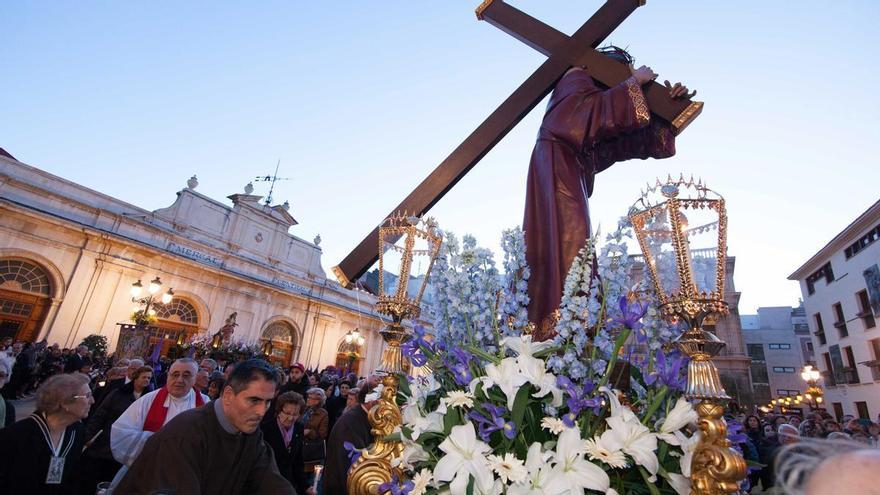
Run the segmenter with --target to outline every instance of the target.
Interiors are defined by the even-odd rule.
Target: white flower
[[[611,428],[604,433],[601,440],[608,446],[609,450],[621,450],[632,457],[637,464],[646,468],[652,476],[655,476],[659,468],[659,462],[655,453],[657,446],[657,437],[635,417],[627,420],[621,415],[609,417],[605,420]],[[604,437],[608,434],[607,439]]]
[[[409,495],[424,495],[426,492],[429,485],[433,478],[433,474],[428,468],[424,468],[413,476],[412,481],[414,485],[413,489],[409,493]]]
[[[626,468],[628,465],[625,455],[622,450],[613,448],[607,445],[608,441],[606,435],[610,435],[608,430],[600,437],[596,437],[585,441],[585,449],[587,454],[591,460],[600,461],[614,468]]]
[[[565,424],[561,419],[552,417],[546,417],[542,419],[541,424],[542,428],[549,430],[552,434],[558,435],[568,427]]]
[[[696,412],[688,401],[681,396],[669,414],[660,425],[658,437],[671,445],[680,445],[680,437],[674,434],[689,424],[696,422],[698,416]]]
[[[532,397],[540,398],[552,392],[553,397],[552,406],[557,407],[561,406],[563,402],[562,392],[556,385],[556,376],[551,373],[547,372],[544,361],[530,356],[519,356],[516,361],[520,368],[520,372],[525,379],[539,389]]]
[[[414,468],[413,464],[430,460],[430,455],[425,451],[421,445],[402,436],[401,443],[405,446],[399,457],[392,458],[391,463],[392,467],[398,467],[402,469],[412,471]]]
[[[384,389],[384,384],[380,383],[374,389],[371,393],[365,396],[365,402],[371,402],[377,400],[381,398],[381,394]]]
[[[524,356],[533,357],[535,353],[550,348],[554,345],[552,340],[533,343],[531,335],[522,335],[520,336],[515,336],[507,337],[501,340],[501,344],[514,352],[519,356]]]
[[[470,391],[473,394],[478,383],[482,383],[484,392],[493,386],[498,386],[505,395],[507,399],[508,410],[512,410],[516,394],[520,387],[526,383],[526,379],[521,375],[519,366],[514,358],[504,358],[498,366],[493,363],[489,363],[485,367],[486,376],[473,379],[469,385]]]
[[[686,477],[689,478],[691,474],[691,466],[694,453],[699,443],[701,436],[701,432],[697,430],[691,437],[687,438],[680,432],[675,432],[680,441],[680,446],[683,451],[683,454],[680,460],[680,466],[681,474]]]
[[[673,473],[669,472],[668,475],[668,480],[670,484],[676,492],[680,495],[689,495],[691,492],[691,482],[689,478],[677,473]]]
[[[434,478],[440,482],[450,481],[450,491],[456,494],[465,492],[470,476],[475,478],[475,487],[484,491],[492,489],[494,479],[485,456],[492,449],[489,445],[477,439],[473,424],[469,424],[453,426],[449,435],[438,447],[446,454],[437,463],[434,469]]]
[[[424,432],[443,432],[443,414],[435,411],[424,417],[416,405],[410,405],[404,408],[402,417],[403,423],[412,430],[412,440],[418,440],[419,436]]]
[[[487,457],[492,468],[500,477],[505,484],[509,481],[516,483],[524,482],[528,477],[529,473],[522,460],[518,459],[513,453],[507,453],[502,457],[491,455]]]
[[[541,443],[535,442],[530,447],[528,451],[525,465],[528,471],[528,478],[522,483],[515,484],[508,487],[508,495],[549,495],[552,493],[544,488],[549,484],[552,469],[551,465],[547,462],[553,456],[552,452],[541,452]]]
[[[577,429],[569,428],[560,434],[554,457],[555,465],[552,471],[546,490],[551,493],[566,493],[565,489],[577,494],[584,489],[596,490],[605,493],[610,487],[610,480],[606,472],[596,465],[584,459],[585,447]]]
[[[447,407],[462,407],[473,408],[474,400],[474,396],[471,392],[456,390],[450,390],[445,397],[441,399],[441,404]]]

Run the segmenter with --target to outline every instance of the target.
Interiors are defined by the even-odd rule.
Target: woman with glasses
[[[274,408],[274,414],[269,414],[261,425],[264,440],[272,448],[279,471],[294,487],[298,494],[305,494],[308,487],[306,483],[302,453],[303,425],[300,421],[305,404],[303,397],[295,392],[285,392],[276,398]]]
[[[53,376],[43,383],[36,393],[36,410],[31,416],[0,431],[0,486],[4,493],[41,494],[73,494],[77,493],[80,454],[85,440],[81,421],[87,417],[93,400],[88,377],[78,373]]]

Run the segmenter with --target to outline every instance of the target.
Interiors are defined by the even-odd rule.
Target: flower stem
[[[655,397],[653,401],[648,408],[645,415],[642,420],[643,423],[647,425],[653,415],[662,403],[668,391],[668,388],[665,384],[660,390]]]

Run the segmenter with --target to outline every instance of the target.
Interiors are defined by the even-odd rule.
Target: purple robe
[[[666,158],[675,154],[674,137],[668,124],[652,118],[640,86],[633,77],[605,91],[596,85],[586,70],[576,68],[567,72],[560,80],[551,96],[531,159],[528,177],[524,222],[526,257],[531,273],[528,283],[530,321],[535,324],[535,340],[545,340],[553,337],[565,277],[578,251],[583,248],[591,232],[587,198],[592,194],[595,175],[616,162],[636,158]]]

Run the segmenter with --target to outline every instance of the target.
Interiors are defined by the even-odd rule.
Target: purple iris
[[[592,408],[596,413],[601,406],[601,398],[592,397],[592,393],[595,389],[595,385],[592,381],[588,380],[579,388],[568,378],[560,375],[557,379],[557,386],[565,392],[569,397],[566,402],[569,410],[562,418],[563,422],[569,427],[574,427],[577,418],[582,411]]]
[[[625,327],[634,331],[638,331],[642,326],[641,320],[647,312],[648,306],[647,302],[643,304],[637,302],[630,304],[627,296],[620,296],[619,303],[620,315],[610,320],[610,323]],[[637,340],[641,334],[637,332]]]
[[[361,450],[354,446],[351,442],[346,441],[342,444],[347,453],[350,462],[349,465],[350,466],[357,462],[357,461],[361,455]]]
[[[505,421],[503,416],[508,410],[502,406],[495,406],[489,403],[482,403],[481,406],[486,411],[486,415],[480,413],[476,411],[472,411],[467,414],[467,418],[476,423],[480,438],[485,442],[489,443],[491,434],[497,431],[501,431],[507,439],[513,439],[516,435],[516,425],[511,421]]]
[[[378,494],[390,493],[390,495],[407,495],[413,490],[415,485],[412,481],[407,481],[401,484],[398,475],[393,475],[391,480],[378,486]]]
[[[427,357],[423,354],[417,341],[413,339],[404,343],[400,347],[404,356],[408,358],[414,367],[424,366],[427,362]]]
[[[654,366],[654,370],[645,377],[645,383],[650,386],[656,383],[664,385],[673,390],[683,390],[686,384],[686,377],[683,371],[687,363],[688,358],[677,351],[672,351],[668,355],[661,349],[657,351]]]
[[[470,353],[461,349],[455,348],[451,348],[444,359],[444,362],[451,372],[457,384],[461,386],[469,385],[473,377],[470,368],[470,363],[475,361],[475,357]]]

